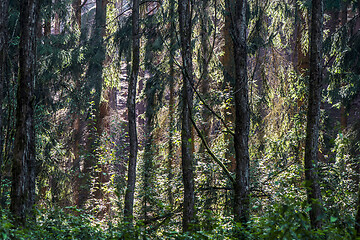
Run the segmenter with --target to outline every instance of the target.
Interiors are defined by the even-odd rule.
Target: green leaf
[[[335,217],[331,216],[330,221],[332,223],[333,223],[338,219]]]

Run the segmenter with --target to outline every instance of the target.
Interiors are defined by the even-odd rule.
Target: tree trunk
[[[184,190],[183,215],[183,219],[182,224],[184,232],[191,230],[191,225],[194,219],[194,203],[195,199],[194,192],[193,156],[192,149],[192,143],[191,124],[190,120],[193,103],[193,93],[191,85],[193,82],[192,55],[191,50],[191,35],[192,31],[191,10],[191,3],[187,0],[179,0],[178,3],[179,20],[180,30],[180,41],[182,61],[183,88],[182,91],[182,127],[181,138],[182,160],[182,166]]]
[[[305,177],[308,201],[311,206],[310,215],[311,226],[316,229],[321,227],[322,223],[320,218],[322,213],[321,200],[322,202],[320,186],[318,181],[317,168],[318,143],[319,133],[320,105],[321,101],[322,79],[322,40],[323,18],[323,0],[313,0],[312,3],[311,29],[310,36],[310,67],[309,90],[308,100],[307,123],[305,149],[305,157],[304,161],[305,167]]]
[[[89,131],[87,139],[86,146],[88,153],[88,157],[85,159],[79,195],[78,206],[83,208],[90,195],[91,181],[91,177],[94,167],[97,163],[97,150],[99,142],[99,134],[97,130],[99,127],[97,123],[99,123],[101,92],[102,94],[103,81],[102,77],[103,69],[103,63],[105,59],[105,48],[103,38],[105,34],[106,22],[106,8],[107,0],[96,0],[96,9],[94,30],[90,42],[92,49],[92,51],[87,74],[87,87],[88,95],[94,104],[90,108],[94,112],[89,112],[90,116]],[[95,90],[93,95],[88,92]]]
[[[26,217],[30,212],[34,204],[35,190],[35,142],[34,119],[34,92],[35,78],[36,56],[36,31],[38,12],[38,0],[22,0],[20,6],[20,27],[19,72],[17,96],[16,123],[16,129],[14,147],[14,156],[12,170],[12,180],[11,201],[10,210],[19,220],[24,225]]]
[[[356,237],[360,237],[360,187],[359,185],[358,195],[356,211],[357,211],[356,216],[355,223]]]
[[[143,206],[144,220],[147,222],[149,215],[153,213],[155,204],[153,200],[156,194],[154,190],[155,183],[154,182],[155,175],[154,168],[154,161],[153,161],[156,157],[155,153],[154,138],[154,134],[153,134],[155,122],[157,101],[156,99],[157,91],[156,87],[158,81],[156,73],[152,65],[155,60],[154,56],[154,52],[147,50],[145,54],[145,65],[146,69],[149,73],[150,77],[146,81],[145,89],[146,99],[146,106],[145,117],[146,115],[145,131],[146,135],[144,151],[143,180]],[[154,42],[156,38],[156,33],[154,29],[154,26],[150,24],[146,26],[149,32],[148,36],[146,49],[150,49]]]
[[[171,209],[174,203],[172,185],[173,177],[173,173],[172,169],[175,156],[174,150],[175,146],[173,138],[175,130],[175,98],[174,94],[175,84],[175,74],[174,61],[175,53],[176,35],[175,37],[176,32],[175,19],[171,19],[170,34],[170,52],[169,65],[170,69],[169,92],[170,90],[169,97],[169,145],[168,152],[169,150],[168,161],[168,181],[169,183],[167,191],[168,191],[168,198]],[[175,16],[175,0],[170,0],[170,16]]]
[[[139,69],[139,52],[140,48],[139,29],[139,0],[133,0],[132,17],[132,66],[129,81],[127,104],[128,109],[129,135],[130,147],[129,152],[128,175],[128,179],[126,192],[125,196],[124,217],[125,222],[132,223],[133,219],[133,210],[134,198],[136,175],[136,167],[137,157],[138,143],[136,125],[136,92],[137,80]]]
[[[73,27],[75,27],[77,25],[78,28],[81,29],[81,0],[73,0],[72,3],[73,12],[74,16],[73,15],[74,19],[74,22]]]
[[[81,176],[80,163],[80,147],[83,130],[81,116],[81,107],[79,101],[74,101],[76,102],[75,106],[75,110],[73,114],[73,142],[72,149],[74,157],[72,164],[72,169],[74,173],[72,177],[73,188],[73,192],[75,203],[77,207],[82,207],[83,203],[80,197],[80,180]],[[81,30],[81,0],[72,0],[73,15],[73,19],[72,28]],[[75,88],[77,89],[77,93],[81,91],[81,72],[82,68],[80,64],[76,64],[76,71],[73,71],[73,76],[75,83]]]
[[[233,2],[234,5],[230,4],[231,8],[230,10],[232,14],[231,28],[233,35],[234,54],[235,66],[235,84],[234,88],[235,96],[235,132],[234,143],[236,163],[236,179],[234,185],[234,220],[245,225],[249,219],[249,159],[248,142],[250,122],[250,114],[248,94],[247,65],[247,57],[246,34],[247,27],[246,18],[246,14],[247,0],[238,0]]]
[[[7,51],[8,47],[7,32],[8,4],[8,0],[3,0],[0,4],[0,193],[1,191],[2,175],[1,168],[2,170],[3,156],[3,111],[2,107],[3,103],[3,97],[4,85],[7,80]]]
[[[225,23],[222,32],[224,39],[225,43],[223,47],[224,54],[221,59],[221,62],[223,66],[223,71],[224,79],[222,88],[224,92],[230,96],[232,89],[235,77],[235,73],[234,68],[235,68],[234,57],[234,49],[233,42],[231,34],[231,29],[230,4],[230,0],[225,0]],[[234,172],[236,167],[236,163],[234,155],[235,152],[234,147],[234,140],[231,134],[225,132],[224,139],[226,143],[228,151],[226,151],[225,155],[225,159],[230,160],[229,171]],[[225,123],[231,128],[233,127],[234,117],[234,111],[233,100],[226,102],[223,115],[224,115]]]
[[[210,86],[211,78],[209,74],[209,58],[210,54],[209,43],[209,37],[211,33],[209,31],[210,27],[209,10],[209,0],[203,0],[199,13],[200,17],[200,28],[201,54],[199,58],[199,67],[200,65],[202,79],[201,80],[201,86],[200,90],[202,95],[205,100],[209,103],[210,99]],[[210,141],[211,123],[211,114],[209,110],[204,106],[202,106],[201,113],[202,122],[201,129],[206,143],[208,146]],[[209,191],[209,194],[205,201],[204,207],[205,215],[205,220],[204,225],[206,230],[211,230],[213,226],[212,225],[212,205],[215,199],[215,195],[213,191]],[[206,177],[205,180],[204,187],[209,188],[212,186],[213,180],[213,169],[208,167],[204,173]],[[206,148],[205,144],[201,142],[199,149],[199,153],[202,154],[204,163],[209,163],[211,160],[206,152]]]
[[[208,66],[209,50],[208,31],[209,31],[208,6],[208,0],[203,0],[200,12],[200,21],[201,29],[200,33],[201,45],[201,49],[202,53],[200,57],[200,62],[199,64],[201,68],[202,73],[201,86],[201,93],[205,100],[208,100],[210,87],[209,83],[210,83]],[[210,132],[210,120],[211,114],[207,108],[203,107],[201,113],[203,122],[202,129],[204,137],[208,144]],[[200,147],[200,152],[205,152],[205,148],[202,143]]]

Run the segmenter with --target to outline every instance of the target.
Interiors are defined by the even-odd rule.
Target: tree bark
[[[191,34],[192,30],[191,11],[191,2],[187,0],[178,0],[178,7],[180,31],[180,41],[182,61],[183,88],[182,91],[182,124],[181,139],[182,161],[182,166],[184,190],[183,215],[183,219],[182,224],[184,232],[191,230],[191,225],[194,219],[194,203],[195,199],[194,192],[194,175],[193,170],[192,135],[190,117],[191,119],[191,112],[193,104],[193,93],[191,85],[193,82],[193,73],[191,45]]]
[[[307,123],[305,149],[305,157],[304,161],[305,169],[305,177],[308,201],[311,206],[310,215],[310,219],[312,228],[316,229],[320,228],[322,224],[321,217],[322,211],[321,202],[322,202],[320,186],[318,181],[317,168],[318,143],[319,133],[320,105],[321,101],[322,81],[322,40],[323,18],[323,0],[312,0],[311,30],[310,35],[310,67],[309,88],[307,118]]]
[[[357,207],[356,212],[357,210],[355,222],[356,237],[360,237],[360,187],[359,185],[358,196],[357,203]]]
[[[12,178],[11,201],[10,210],[19,220],[21,224],[25,223],[26,217],[30,212],[34,204],[35,190],[35,142],[34,119],[34,92],[35,78],[36,56],[36,31],[38,12],[38,0],[22,0],[20,4],[20,22],[19,67],[19,72],[17,96],[16,123],[16,129],[14,147],[14,156],[12,170]]]
[[[81,0],[73,0],[72,3],[73,12],[74,16],[74,23],[73,25],[75,28],[76,24],[78,28],[81,29]]]
[[[234,49],[233,42],[231,34],[231,25],[230,0],[225,0],[225,11],[224,15],[225,21],[224,26],[222,29],[222,34],[224,38],[225,43],[223,47],[224,54],[221,59],[221,62],[223,66],[223,72],[224,78],[222,87],[224,92],[230,97],[235,77],[235,70],[234,53],[233,55]],[[225,154],[225,159],[230,160],[229,171],[234,172],[236,167],[234,144],[234,140],[232,135],[225,132],[224,139],[227,145],[228,150]],[[234,117],[234,103],[232,99],[226,102],[223,114],[224,115],[225,123],[233,129]],[[231,99],[231,97],[228,98]]]
[[[89,133],[87,139],[86,145],[88,153],[88,157],[85,159],[79,195],[78,206],[83,208],[90,195],[91,181],[91,177],[94,167],[97,163],[97,150],[99,142],[99,131],[98,133],[100,118],[99,120],[100,110],[100,103],[103,85],[103,80],[102,76],[103,70],[103,65],[105,58],[105,44],[103,38],[105,34],[106,24],[106,8],[107,0],[96,0],[96,7],[94,31],[90,41],[90,46],[92,51],[87,74],[87,87],[88,95],[93,102],[92,111],[90,113]],[[93,96],[88,92],[95,90]]]
[[[209,96],[210,84],[209,86],[210,81],[209,77],[208,62],[207,63],[210,54],[208,36],[209,27],[208,10],[208,0],[203,0],[200,11],[200,22],[201,32],[200,30],[201,49],[202,53],[200,57],[200,62],[199,64],[201,68],[202,73],[201,86],[201,92],[205,100],[208,100]],[[204,137],[208,144],[210,132],[210,119],[211,115],[209,111],[206,107],[203,107],[201,111],[202,118],[203,122],[202,129]],[[200,152],[204,152],[205,148],[202,143],[200,147]]]
[[[169,145],[168,149],[169,153],[168,158],[168,181],[169,183],[167,191],[168,191],[168,198],[171,209],[174,203],[172,185],[173,177],[173,173],[172,169],[175,156],[174,150],[175,146],[173,138],[175,130],[175,74],[174,61],[175,53],[176,35],[175,37],[176,32],[175,19],[171,19],[170,32],[170,52],[169,65],[170,69],[169,92],[170,90],[169,97]],[[170,16],[175,16],[175,0],[170,0]]]
[[[152,65],[154,61],[156,61],[153,51],[146,50],[145,57],[145,65],[146,69],[149,73],[150,77],[146,81],[145,89],[146,99],[146,106],[145,117],[146,115],[145,131],[146,135],[144,151],[144,160],[142,174],[143,172],[143,208],[144,220],[147,221],[152,213],[154,213],[154,208],[156,204],[154,204],[154,200],[156,193],[154,190],[155,183],[154,180],[155,176],[154,167],[154,159],[156,159],[154,141],[154,127],[156,119],[157,94],[158,90],[157,91],[156,86],[159,81]],[[156,33],[154,27],[151,22],[146,26],[149,32],[147,41],[145,49],[150,49],[154,42],[156,38]]]
[[[129,137],[130,145],[129,153],[128,174],[128,178],[127,187],[125,195],[124,218],[125,222],[132,223],[133,219],[133,210],[134,198],[136,175],[136,167],[137,157],[138,143],[136,125],[136,92],[137,80],[139,69],[139,52],[140,48],[139,29],[139,0],[133,0],[132,17],[132,66],[129,81],[127,104],[128,110]]]
[[[2,174],[1,169],[3,161],[3,111],[2,107],[3,103],[3,97],[4,85],[7,80],[7,56],[8,42],[7,38],[8,6],[8,0],[4,0],[0,2],[0,185],[2,180]],[[1,185],[0,186],[0,190],[1,189]]]
[[[250,123],[250,114],[248,94],[247,65],[247,56],[246,33],[247,28],[246,17],[247,0],[237,0],[230,4],[231,20],[231,28],[233,36],[234,55],[235,65],[235,84],[234,88],[235,102],[235,132],[234,143],[236,163],[236,177],[234,185],[234,220],[245,225],[249,219],[249,159],[248,142]]]

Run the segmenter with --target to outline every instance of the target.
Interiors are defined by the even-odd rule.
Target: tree
[[[19,55],[19,70],[17,96],[16,123],[16,128],[14,148],[14,156],[12,170],[12,178],[11,201],[10,210],[24,225],[26,217],[30,212],[33,206],[35,199],[35,141],[34,118],[34,90],[35,78],[36,56],[36,30],[38,14],[38,0],[22,0],[20,6],[20,32]]]
[[[180,41],[182,61],[182,74],[183,78],[182,99],[182,119],[181,142],[182,162],[182,166],[184,190],[183,215],[182,227],[184,232],[191,230],[191,225],[194,218],[194,204],[195,200],[194,191],[193,156],[192,149],[192,144],[191,123],[190,118],[192,117],[193,97],[193,91],[191,85],[193,82],[193,76],[192,55],[191,44],[192,22],[191,10],[192,10],[191,2],[186,0],[179,0],[178,3],[179,23],[180,35]]]
[[[136,177],[136,165],[137,159],[138,143],[136,125],[136,92],[137,80],[139,69],[139,55],[140,51],[139,26],[139,0],[133,0],[132,17],[132,60],[131,73],[129,79],[128,95],[127,100],[128,113],[128,117],[129,137],[130,145],[128,165],[128,176],[127,187],[125,195],[124,218],[126,222],[132,223],[133,215],[134,196]]]
[[[87,145],[88,154],[88,158],[85,160],[84,165],[81,190],[80,190],[78,203],[81,208],[90,196],[91,178],[92,170],[97,163],[97,156],[96,152],[99,144],[99,135],[101,135],[98,130],[100,129],[99,123],[101,122],[99,117],[100,115],[100,103],[103,85],[103,79],[102,75],[103,71],[103,63],[105,59],[105,46],[103,38],[105,34],[106,24],[106,10],[107,0],[96,0],[96,8],[94,29],[90,41],[90,60],[87,75],[88,92],[95,90],[94,91],[94,95],[88,94],[91,98],[93,106],[93,112],[89,112],[90,116],[89,132],[86,145]]]
[[[305,157],[304,161],[305,169],[305,177],[308,202],[311,206],[310,215],[311,226],[316,229],[321,227],[322,223],[321,219],[322,209],[321,202],[322,200],[320,187],[317,172],[317,163],[318,147],[319,131],[320,109],[322,86],[322,42],[323,20],[323,0],[312,0],[312,7],[310,37],[310,65],[308,97],[307,124],[305,146]]]
[[[1,1],[0,6],[0,182],[1,184],[2,174],[1,169],[3,161],[3,112],[2,108],[4,95],[3,94],[5,81],[7,81],[7,29],[8,7],[8,0],[3,0],[5,1]]]
[[[176,35],[175,37],[176,32],[175,19],[173,18],[175,14],[175,0],[170,0],[169,13],[171,17],[170,22],[170,46],[169,69],[170,67],[169,74],[169,129],[168,164],[168,177],[169,185],[167,190],[169,203],[172,208],[174,202],[172,186],[173,176],[174,175],[172,170],[174,162],[175,154],[174,155],[175,149],[174,139],[175,125],[175,70],[174,63],[175,53]]]
[[[249,173],[249,156],[248,143],[250,123],[250,114],[248,94],[247,65],[247,54],[246,33],[247,27],[246,16],[247,0],[236,0],[238,1],[233,1],[228,5],[232,8],[228,10],[231,14],[231,31],[233,38],[235,69],[235,84],[234,88],[235,106],[235,130],[234,143],[236,163],[236,177],[234,185],[234,221],[246,224],[249,219],[249,194],[250,190]]]

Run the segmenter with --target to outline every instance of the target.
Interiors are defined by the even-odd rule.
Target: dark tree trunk
[[[153,134],[154,114],[153,114],[155,102],[154,100],[155,96],[151,93],[149,93],[154,91],[148,89],[151,91],[147,92],[147,99],[146,120],[147,118],[146,125],[146,134],[144,159],[143,176],[143,205],[144,221],[148,220],[148,216],[152,211],[153,208],[151,199],[154,197],[155,192],[153,191],[154,185],[154,175],[153,177],[154,172],[153,170],[154,166],[153,159],[154,159],[153,148],[154,141],[153,140]],[[152,88],[152,86],[148,86],[148,81],[146,86]]]
[[[105,48],[103,38],[105,34],[106,24],[106,8],[107,0],[96,0],[96,9],[94,30],[90,41],[92,49],[87,75],[87,81],[88,87],[87,91],[95,90],[93,96],[89,92],[88,94],[93,102],[93,112],[90,112],[89,127],[89,131],[86,145],[88,153],[88,157],[85,159],[81,182],[80,192],[79,193],[78,206],[83,208],[90,195],[91,181],[91,177],[94,167],[97,163],[97,151],[99,139],[99,134],[98,129],[100,129],[98,123],[99,123],[100,107],[100,102],[103,84],[102,74],[103,72],[103,63],[105,59]]]
[[[176,83],[175,76],[175,63],[176,39],[176,21],[175,4],[175,0],[170,0],[170,14],[171,18],[170,33],[170,52],[169,65],[170,69],[169,92],[170,90],[169,97],[169,145],[168,168],[168,179],[169,183],[168,188],[168,197],[170,206],[173,207],[174,203],[173,188],[173,179],[174,175],[173,168],[177,158],[175,145],[174,140],[174,134],[176,129],[175,124],[176,126],[175,113],[175,107],[176,103],[175,96]]]
[[[73,12],[74,16],[74,23],[76,23],[76,24],[79,28],[80,30],[81,28],[81,0],[73,0],[72,3]],[[73,24],[74,26],[76,25],[74,24]]]
[[[355,223],[356,237],[360,237],[360,185],[358,188],[358,195],[356,211],[357,211],[356,216]],[[360,174],[359,170],[358,173],[359,174]]]
[[[132,223],[133,219],[133,210],[134,198],[136,175],[136,167],[137,157],[138,143],[136,125],[136,92],[137,80],[139,69],[139,52],[140,48],[139,29],[139,0],[133,0],[132,17],[132,66],[129,80],[128,93],[127,103],[128,111],[129,137],[130,145],[129,153],[128,174],[128,178],[127,187],[125,195],[124,218],[125,222]]]
[[[80,165],[80,148],[81,140],[83,132],[82,122],[80,110],[81,107],[79,102],[76,100],[75,109],[73,116],[73,143],[72,150],[74,156],[72,166],[74,174],[73,175],[73,192],[76,206],[82,207],[83,203],[78,200],[82,200],[80,197],[80,178],[81,174]],[[72,28],[81,30],[81,0],[73,0],[72,3],[73,12],[73,16],[74,20],[73,19]],[[81,91],[81,85],[80,81],[81,77],[81,71],[82,67],[78,64],[76,64],[76,69],[73,73],[73,77],[75,82],[76,91],[79,92]]]
[[[154,180],[155,176],[154,167],[154,161],[152,160],[156,158],[156,155],[154,153],[155,148],[154,143],[154,135],[153,133],[155,122],[157,100],[157,91],[156,86],[159,80],[156,74],[152,65],[155,60],[154,56],[154,52],[147,50],[145,54],[145,66],[147,71],[149,71],[150,77],[146,81],[145,89],[146,99],[146,106],[145,117],[146,115],[145,131],[146,135],[144,151],[143,179],[143,206],[144,220],[147,222],[149,215],[153,213],[155,204],[153,200],[156,194],[154,190]],[[149,32],[148,36],[146,49],[150,49],[154,42],[156,38],[156,33],[153,25],[150,24],[146,26]]]
[[[181,49],[183,82],[182,97],[182,127],[181,138],[182,160],[183,181],[184,187],[183,217],[183,221],[182,223],[184,232],[191,230],[191,225],[194,219],[194,203],[195,199],[194,192],[193,155],[192,150],[192,143],[193,141],[191,132],[191,124],[190,120],[193,103],[193,93],[191,85],[193,82],[192,55],[191,44],[192,22],[191,21],[191,2],[187,0],[179,0],[178,5],[180,32]]]
[[[51,32],[51,28],[52,8],[52,0],[43,0],[42,6],[43,5],[47,8],[46,13],[43,17],[44,17],[44,36],[46,37],[50,36]]]
[[[208,36],[209,36],[208,32],[210,27],[209,25],[208,12],[208,6],[209,0],[203,0],[202,5],[200,11],[200,21],[201,29],[200,33],[201,45],[201,49],[202,53],[200,57],[200,61],[199,65],[201,66],[202,75],[201,84],[201,93],[205,100],[208,100],[209,96],[210,84],[208,65],[208,59],[210,54]],[[202,129],[204,137],[208,144],[210,132],[210,118],[211,114],[207,108],[203,107],[201,114],[203,122]],[[205,148],[202,143],[200,147],[200,152],[205,152]]]
[[[12,170],[12,180],[11,201],[10,210],[19,220],[24,225],[26,217],[30,212],[34,204],[35,190],[35,142],[34,119],[34,89],[35,77],[36,55],[36,31],[38,11],[38,0],[22,0],[20,4],[20,29],[19,72],[17,96],[16,123],[16,129],[14,147],[14,156]]]
[[[169,183],[167,191],[168,191],[168,198],[170,206],[172,207],[174,203],[172,185],[173,177],[173,173],[172,169],[175,156],[174,150],[174,142],[173,138],[175,130],[175,98],[174,94],[175,90],[175,71],[174,64],[175,50],[176,38],[175,34],[176,32],[175,19],[173,18],[169,21],[171,21],[170,32],[170,52],[169,65],[170,69],[169,92],[170,90],[169,97],[169,146],[168,151],[169,149],[168,162],[168,181]],[[170,16],[175,17],[175,0],[170,0]]]
[[[223,29],[222,27],[222,32],[225,43],[223,47],[224,54],[221,59],[221,62],[223,66],[223,72],[224,78],[222,87],[224,92],[230,95],[231,93],[235,77],[235,73],[234,68],[235,68],[234,57],[234,49],[232,37],[230,31],[231,33],[230,0],[225,0],[225,21]],[[229,171],[234,172],[236,167],[234,146],[234,140],[231,134],[227,133],[224,136],[225,143],[226,141],[228,151],[226,151],[225,155],[225,159],[230,160]],[[233,127],[234,117],[234,101],[226,102],[226,106],[223,111],[225,121],[231,129]]]
[[[320,186],[318,181],[317,168],[318,142],[319,134],[320,105],[321,101],[322,79],[322,40],[323,18],[323,0],[313,0],[312,3],[311,29],[310,36],[310,67],[309,90],[308,100],[307,123],[305,149],[305,157],[304,161],[305,167],[305,177],[308,201],[311,206],[310,215],[311,226],[316,229],[321,227],[322,223],[321,219],[320,219],[322,211],[321,202],[322,201],[321,196]]]
[[[357,189],[358,193],[357,204],[356,202],[355,209],[356,213],[355,220],[355,225],[356,237],[360,237],[360,184],[359,186],[360,180],[360,160],[359,162],[360,151],[359,147],[360,141],[360,119],[358,119],[356,123],[352,126],[353,136],[353,138],[350,143],[351,145],[350,152],[351,156],[354,160],[358,159],[357,160],[354,165],[355,177],[355,189]]]
[[[246,14],[247,0],[238,0],[233,2],[234,5],[230,4],[231,10],[231,28],[233,37],[235,68],[235,84],[234,88],[235,98],[235,132],[234,143],[236,163],[236,179],[234,185],[234,220],[245,225],[249,219],[249,159],[248,142],[250,122],[250,114],[248,94],[247,65],[247,57],[246,34],[247,27],[246,18]]]
[[[200,65],[202,79],[201,80],[201,86],[200,90],[203,97],[207,103],[210,103],[210,86],[211,78],[209,74],[209,70],[208,63],[210,54],[209,43],[210,30],[209,7],[209,0],[203,0],[201,6],[199,10],[200,22],[200,28],[201,54],[199,58],[199,67]],[[210,140],[211,124],[211,113],[207,108],[203,106],[201,110],[202,123],[201,128],[206,144],[209,145]],[[204,225],[206,230],[211,230],[213,226],[212,225],[212,205],[215,199],[213,191],[209,191],[209,196],[206,198],[204,206],[205,214],[205,221]],[[209,188],[212,186],[213,180],[213,168],[207,168],[204,173],[206,176],[204,187]],[[199,153],[203,154],[203,158],[205,163],[209,163],[211,160],[208,155],[206,151],[206,147],[204,143],[200,143]]]
[[[4,88],[4,85],[7,80],[7,51],[8,47],[7,32],[8,5],[8,0],[3,0],[0,4],[0,188],[1,190],[2,175],[1,168],[2,170],[3,156],[3,109],[2,109],[4,93],[3,95]]]

